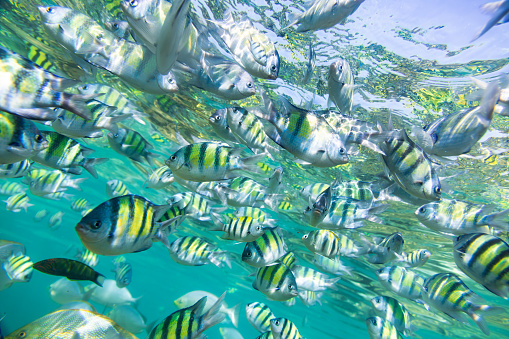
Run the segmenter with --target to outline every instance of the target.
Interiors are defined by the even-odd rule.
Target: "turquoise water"
[[[396,127],[409,129],[414,125],[422,126],[441,116],[478,104],[468,100],[475,87],[469,77],[476,77],[488,81],[503,81],[507,72],[509,36],[505,25],[496,26],[474,43],[469,41],[490,18],[479,10],[484,1],[395,1],[367,0],[345,23],[328,30],[311,33],[297,33],[293,30],[282,31],[284,14],[302,7],[299,1],[200,1],[192,1],[192,12],[219,19],[227,8],[238,14],[247,14],[275,43],[281,58],[279,77],[276,81],[257,79],[256,86],[276,94],[289,96],[296,105],[306,106],[311,99],[315,108],[327,108],[327,69],[339,57],[349,60],[357,86],[353,100],[358,107],[353,115],[359,119],[386,124],[391,110]],[[161,243],[155,243],[148,251],[124,255],[133,267],[133,282],[127,287],[134,297],[142,296],[138,303],[139,310],[149,321],[160,320],[178,309],[172,302],[185,293],[195,290],[205,290],[218,296],[227,289],[226,303],[230,306],[242,303],[238,330],[245,339],[260,335],[246,320],[244,305],[256,301],[267,303],[276,316],[288,318],[295,323],[304,338],[369,338],[365,323],[371,308],[369,300],[379,294],[391,294],[378,283],[375,271],[383,266],[370,264],[364,259],[344,258],[343,263],[353,269],[353,276],[343,276],[334,289],[325,291],[320,305],[307,307],[298,300],[292,307],[269,299],[251,287],[255,269],[240,261],[244,245],[220,239],[221,233],[206,231],[211,222],[196,222],[188,217],[179,230],[178,236],[196,234],[230,252],[235,259],[231,268],[209,265],[194,267],[176,264]],[[105,71],[99,71],[95,81],[108,84],[123,92],[147,114],[152,127],[130,122],[126,124],[141,133],[153,144],[161,162],[179,147],[175,138],[175,132],[208,140],[218,140],[207,119],[216,109],[233,105],[248,107],[260,105],[259,97],[229,102],[190,86],[183,86],[179,92],[163,97],[144,94],[129,87]],[[405,238],[404,251],[426,248],[432,252],[431,260],[416,270],[424,277],[441,272],[455,272],[476,293],[485,298],[489,305],[497,305],[506,309],[505,313],[487,317],[492,338],[509,338],[509,302],[490,293],[459,270],[453,261],[451,241],[420,225],[413,213],[418,206],[390,201],[388,210],[379,215],[384,224],[366,222],[366,226],[351,233],[356,240],[361,232],[382,237],[400,231]],[[27,212],[13,213],[0,208],[0,238],[23,243],[32,262],[55,257],[71,257],[83,246],[73,228],[82,216],[70,209],[70,200],[53,201],[28,194],[32,205]],[[507,153],[507,118],[495,115],[490,129],[470,154],[478,158],[464,158],[439,170],[442,177],[462,173],[447,180],[447,190],[444,196],[508,208]],[[377,154],[362,147],[359,154],[351,157],[350,163],[331,170],[297,165],[287,151],[281,151],[274,161],[267,159],[263,161],[273,168],[280,164],[284,167],[285,200],[293,204],[293,211],[267,211],[285,231],[284,236],[290,250],[295,252],[301,265],[312,267],[312,255],[301,243],[302,235],[312,230],[300,216],[307,203],[299,198],[298,190],[305,185],[316,182],[330,183],[338,173],[345,179],[376,181],[383,168]],[[0,1],[0,44],[26,57],[29,44],[35,44],[63,66],[69,78],[83,75],[55,42],[46,48],[38,39],[51,41],[42,28],[36,6],[53,4],[73,8],[89,15],[100,22],[116,19],[101,1]],[[95,150],[93,157],[108,157],[109,161],[96,167],[100,178],[95,179],[85,172],[80,176],[88,178],[81,186],[81,192],[70,189],[68,193],[87,199],[92,207],[108,199],[105,188],[108,180],[121,179],[131,192],[143,196],[157,204],[163,204],[168,197],[187,190],[176,184],[165,190],[143,188],[147,167],[136,165],[110,149],[107,139],[87,140],[87,146]],[[0,315],[6,314],[0,328],[5,335],[59,307],[49,296],[48,287],[57,278],[34,272],[30,282],[16,284],[0,293]],[[398,298],[415,316],[415,338],[486,338],[472,321],[464,325],[438,311],[430,312],[414,302]],[[301,83],[310,41],[317,53],[315,75],[306,85]],[[100,256],[97,271],[113,279],[111,257]],[[49,229],[48,218],[58,211],[64,212],[62,223],[57,229]],[[233,327],[228,321],[206,331],[208,338],[221,338],[219,327]],[[39,223],[32,218],[40,209],[48,209],[49,215]],[[254,175],[255,179],[263,183],[264,175]],[[107,312],[103,306],[95,304],[99,312]],[[162,135],[167,140],[154,138],[155,134]]]

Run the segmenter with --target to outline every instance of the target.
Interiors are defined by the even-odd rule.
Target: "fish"
[[[129,305],[118,305],[106,314],[112,320],[118,325],[127,331],[133,334],[138,334],[146,330],[150,330],[150,324],[146,324],[146,321],[142,314],[135,308]]]
[[[508,258],[509,254],[509,245],[505,241],[498,237],[492,235],[477,233],[471,233],[458,236],[453,241],[453,254],[454,260],[458,268],[463,271],[466,275],[485,287],[489,291],[505,299],[509,299],[509,262]]]
[[[332,190],[330,186],[317,196],[315,202],[311,205],[311,201],[310,199],[309,204],[304,212],[304,217],[310,225],[315,227],[323,222],[324,218],[328,215],[332,202]]]
[[[293,105],[285,98],[281,97],[283,104],[283,110],[280,112],[275,109],[273,104],[264,92],[262,98],[265,104],[265,109],[253,111],[253,113],[263,119],[268,121],[275,128],[267,134],[271,139],[298,159],[300,163],[310,164],[316,167],[332,167],[347,163],[348,161],[347,149],[342,138],[327,122],[324,118],[311,111],[304,110]]]
[[[196,290],[187,293],[176,299],[173,303],[179,308],[183,308],[191,306],[204,297],[207,297],[205,305],[203,311],[206,312],[216,303],[219,298],[213,294],[206,291]],[[239,313],[241,304],[238,304],[230,308],[228,306],[225,302],[223,302],[218,312],[224,313],[230,320],[235,327],[238,327]]]
[[[277,166],[274,170],[270,178],[269,179],[268,185],[266,191],[267,194],[275,195],[279,194],[280,191],[283,185],[283,174],[284,170],[282,166]]]
[[[271,327],[270,326],[270,321],[276,318],[272,312],[269,307],[265,304],[260,302],[253,302],[246,305],[246,315],[247,319],[252,326],[258,331],[262,333],[270,331]]]
[[[132,277],[132,266],[125,259],[125,257],[122,261],[119,257],[118,259],[114,260],[115,268],[114,270],[115,274],[115,280],[118,288],[122,288],[127,286],[131,283]]]
[[[340,277],[331,278],[327,275],[308,267],[298,265],[294,265],[291,270],[294,275],[299,291],[305,290],[312,291],[322,291],[328,288],[337,289],[334,285],[340,278]]]
[[[458,235],[482,231],[487,226],[491,226],[501,230],[507,231],[509,227],[506,219],[509,214],[509,209],[496,213],[492,213],[495,206],[470,203],[458,200],[441,199],[441,200],[423,205],[414,212],[418,220],[426,227],[438,232]]]
[[[53,258],[36,262],[32,266],[34,269],[47,274],[59,276],[63,276],[71,280],[88,280],[93,282],[99,286],[101,286],[105,279],[104,275],[97,272],[89,266],[78,261],[62,258]]]
[[[490,331],[488,326],[481,313],[489,311],[493,313],[503,311],[503,309],[477,304],[475,300],[479,300],[478,296],[466,286],[462,280],[452,273],[438,273],[427,278],[422,285],[422,299],[429,305],[457,320],[463,323],[466,322],[463,312],[470,316],[485,335],[489,335]]]
[[[42,220],[48,215],[48,211],[45,209],[38,211],[34,216],[34,221],[38,221],[37,222]]]
[[[288,19],[290,23],[286,28],[294,25],[298,25],[296,32],[303,32],[327,29],[332,27],[341,22],[344,22],[348,16],[355,12],[360,5],[365,1],[363,0],[339,0],[335,1],[323,0],[315,0],[307,4],[304,12],[300,13],[295,13],[291,12]]]
[[[136,37],[136,35],[132,29],[127,21],[118,20],[114,20],[116,21],[105,22],[104,25],[106,29],[112,32],[116,36],[125,40],[130,40],[128,41],[136,42],[135,35]]]
[[[148,250],[152,245],[153,241],[159,240],[170,250],[170,246],[164,228],[173,220],[169,220],[162,223],[157,222],[170,206],[168,205],[155,205],[143,197],[135,195],[125,195],[107,200],[96,207],[78,222],[75,229],[83,244],[88,250],[100,255],[118,255]]]
[[[0,128],[3,132],[0,136],[0,164],[12,164],[29,158],[48,147],[48,142],[42,132],[37,128],[33,122],[18,116],[4,112],[0,112]]]
[[[176,204],[171,204],[169,209],[164,213],[158,221],[159,222],[164,222],[168,220],[172,220],[167,227],[168,231],[166,231],[170,234],[176,231],[176,230],[180,224],[184,221],[186,216],[186,212],[184,208],[180,208],[178,203],[174,203]]]
[[[384,264],[398,258],[398,255],[401,255],[404,242],[404,238],[400,232],[396,232],[384,238],[374,237],[374,243],[370,243],[362,234],[361,238],[365,245],[368,249],[368,256],[367,260],[371,263],[376,264]]]
[[[133,130],[125,128],[120,128],[117,133],[108,133],[107,135],[109,144],[113,150],[120,154],[125,156],[134,161],[141,162],[143,158],[152,166],[154,158],[158,157],[159,155],[150,151],[153,147],[141,134]]]
[[[8,260],[8,258],[17,253],[24,254],[26,253],[25,247],[23,244],[13,241],[8,240],[0,239],[0,262],[3,262]]]
[[[95,151],[86,147],[85,147],[75,140],[55,132],[47,131],[43,131],[42,134],[48,142],[48,147],[31,157],[32,160],[42,165],[61,170],[68,173],[75,174],[81,174],[81,167],[88,171],[94,178],[99,178],[95,166],[108,160],[108,158],[87,158],[88,155]]]
[[[370,300],[372,306],[375,313],[377,317],[384,319],[395,326],[396,330],[407,335],[411,335],[413,327],[411,323],[412,317],[410,313],[399,301],[394,298],[386,296],[376,296]]]
[[[211,220],[211,216],[214,216],[217,220],[219,217],[216,212],[215,213],[216,208],[211,206],[213,203],[199,194],[191,192],[185,192],[183,193],[178,193],[174,195],[167,199],[167,203],[173,206],[177,205],[179,209],[183,209],[186,216],[198,220],[203,221],[207,221]]]
[[[311,201],[316,201],[319,195],[321,194],[331,186],[329,184],[317,183],[313,183],[308,185],[307,185],[300,189],[299,193],[300,195],[306,202]]]
[[[32,167],[28,172],[21,180],[22,184],[28,185],[39,177],[43,176],[50,173],[52,171],[51,170],[43,168],[38,168]],[[16,185],[18,184],[14,183],[12,183]],[[1,188],[0,191],[1,193]]]
[[[169,186],[174,182],[174,178],[172,173],[170,169],[166,166],[161,166],[154,170],[149,176],[145,184],[147,188],[160,189],[165,188]]]
[[[313,76],[316,63],[316,53],[312,43],[310,43],[309,47],[308,56],[308,60],[302,81],[303,84],[307,84],[309,81]]]
[[[86,199],[82,198],[78,198],[71,203],[71,209],[74,211],[79,212],[87,210],[90,208],[89,203]]]
[[[335,275],[341,275],[345,274],[352,275],[352,268],[342,264],[341,260],[338,255],[332,259],[322,255],[315,253],[314,257],[312,262],[316,267],[321,269],[326,272]]]
[[[248,206],[244,206],[239,208],[233,213],[234,216],[239,217],[243,216],[250,217],[257,220],[260,224],[266,226],[270,226],[269,228],[276,225],[274,225],[275,220],[271,219],[268,218],[266,213],[262,210],[259,208]]]
[[[487,131],[491,123],[496,105],[500,97],[500,87],[495,83],[491,83],[485,90],[479,106],[461,111],[457,113],[453,113],[440,118],[425,126],[421,129],[415,126],[412,130],[417,142],[422,148],[427,153],[440,156],[456,156],[470,152],[471,148],[480,140]]]
[[[250,242],[254,241],[261,236],[264,232],[264,230],[257,220],[250,217],[243,216],[238,218],[231,218],[227,224],[223,224],[222,222],[218,222],[215,227],[209,229],[212,231],[222,231],[226,232],[220,237],[223,239],[234,240],[242,242]]]
[[[405,263],[406,266],[416,268],[414,267],[419,267],[425,264],[431,256],[431,252],[426,249],[420,249],[407,253],[403,252],[400,254],[395,253],[397,260],[395,261]]]
[[[369,335],[371,339],[404,339],[399,333],[393,324],[389,321],[380,317],[376,316],[374,317],[370,317],[366,319],[366,323]]]
[[[18,252],[8,257],[6,261],[2,265],[3,270],[7,273],[7,275],[12,282],[29,282],[31,279],[33,268],[32,270],[33,263],[29,257],[22,253]]]
[[[239,176],[234,178],[227,183],[221,183],[217,190],[217,191],[225,196],[226,202],[229,206],[236,207],[263,207],[268,206],[270,209],[275,210],[277,206],[277,202],[278,196],[274,194],[269,194],[269,188],[261,184],[250,178],[242,176]]]
[[[254,267],[263,267],[273,263],[287,253],[287,248],[282,235],[281,229],[277,227],[273,228],[265,229],[264,234],[255,240],[256,241],[246,243],[245,247],[242,254],[242,261]]]
[[[117,179],[107,181],[106,189],[107,195],[111,198],[127,195],[131,194],[126,185],[121,181]]]
[[[54,112],[44,109],[50,107],[59,107],[67,110],[85,119],[90,119],[91,114],[85,104],[95,97],[68,93],[61,91],[65,88],[75,84],[75,81],[60,77],[47,71],[41,67],[22,56],[0,46],[0,75],[3,80],[0,87],[0,109],[2,110],[25,118],[37,120],[52,120],[55,116]]]
[[[300,334],[295,324],[289,320],[285,318],[279,317],[281,318],[276,318],[271,320],[271,333],[275,339],[297,339],[304,338]]]
[[[91,267],[96,267],[99,261],[99,260],[98,256],[94,253],[85,248],[86,249],[78,249],[78,251],[74,258],[76,258],[83,263]]]
[[[351,115],[353,104],[353,91],[355,87],[352,71],[349,63],[344,59],[339,59],[330,65],[328,80],[328,86],[329,98],[336,106],[342,114]]]
[[[27,174],[30,169],[31,165],[31,161],[27,159],[25,159],[20,161],[8,164],[1,164],[0,167],[0,178],[19,178],[25,176],[25,174]]]
[[[223,180],[239,176],[238,171],[240,170],[253,171],[255,166],[251,165],[256,162],[266,154],[257,155],[245,158],[240,158],[239,154],[243,150],[239,148],[233,148],[219,143],[211,142],[202,142],[188,145],[182,147],[168,158],[165,163],[172,171],[174,175],[186,180],[203,182],[206,181],[212,181]]]
[[[227,116],[227,112],[228,108],[223,108],[215,111],[209,118],[209,123],[218,136],[222,138],[225,142],[237,142],[237,138],[235,136],[232,132],[228,124]]]
[[[185,236],[179,238],[170,244],[169,250],[171,258],[176,262],[183,265],[195,266],[199,266],[211,263],[221,268],[225,264],[231,269],[231,262],[228,253],[219,249],[212,244],[196,236]]]
[[[71,310],[61,310],[50,313],[24,326],[5,337],[7,339],[11,339],[23,337],[30,338],[50,338],[52,337],[64,339],[71,339],[76,338],[76,335],[84,339],[108,338],[129,339],[135,339],[136,337],[116,324],[109,318],[101,314],[85,310],[69,309]]]
[[[23,209],[26,213],[29,207],[34,206],[34,205],[29,203],[29,198],[26,193],[22,192],[11,196],[5,200],[4,201],[6,204],[6,209],[10,211],[15,213],[19,212]]]
[[[83,299],[84,295],[82,288],[77,282],[68,280],[67,278],[61,278],[53,283],[49,286],[49,290],[51,299],[55,302],[62,305],[71,302],[81,300]]]
[[[257,271],[255,280],[252,284],[253,288],[261,292],[272,300],[281,301],[286,301],[297,296],[299,291],[295,278],[291,270],[281,263],[273,263],[263,267],[260,267]]]
[[[400,296],[412,300],[417,301],[421,300],[422,294],[422,289],[424,285],[424,278],[415,272],[400,266],[390,266],[379,269],[375,272],[382,286]]]
[[[298,260],[293,252],[287,252],[287,253],[280,257],[277,261],[277,262],[285,264],[290,270],[293,270],[294,266],[295,267]]]
[[[480,31],[475,35],[471,41],[471,43],[479,38],[491,29],[491,28],[499,23],[503,23],[507,22],[507,16],[509,12],[509,1],[505,0],[500,1],[496,1],[487,3],[482,6],[483,10],[493,15],[492,17]]]
[[[134,303],[142,297],[133,298],[130,292],[126,287],[121,288],[117,287],[115,280],[111,279],[105,279],[101,287],[95,284],[91,284],[85,287],[85,291],[86,295],[90,298],[90,301],[95,302],[108,307],[112,307],[115,305],[130,304]]]
[[[207,297],[204,297],[191,306],[177,311],[171,314],[162,322],[157,325],[150,333],[146,339],[168,339],[173,338],[177,339],[184,338],[199,338],[203,337],[202,332],[224,320],[225,315],[219,311],[225,296],[226,291],[206,313],[202,312],[206,303]]]
[[[81,191],[80,184],[88,178],[83,178],[71,179],[70,176],[59,171],[53,171],[39,177],[36,179],[30,182],[29,188],[31,193],[37,196],[45,197],[50,194],[64,191],[69,188],[73,188],[77,190]]]
[[[337,234],[329,230],[315,230],[303,235],[302,240],[307,249],[316,254],[322,255],[330,259],[334,259],[335,256],[341,255],[353,257],[357,257],[366,253],[368,249],[355,242],[347,236],[341,234]]]
[[[57,212],[51,216],[48,222],[48,227],[53,230],[55,230],[59,227],[62,222],[62,220],[64,213],[65,212],[59,211]]]
[[[240,21],[235,21],[231,12],[226,12],[222,21],[211,21],[216,27],[217,33],[228,48],[234,59],[238,63],[250,74],[259,78],[275,80],[278,76],[280,65],[279,55],[275,46],[268,36],[260,32],[246,16]]]
[[[300,290],[299,293],[299,298],[302,302],[302,303],[308,307],[313,306],[317,304],[322,305],[321,301],[322,295],[323,297],[323,292],[318,292],[307,290]]]

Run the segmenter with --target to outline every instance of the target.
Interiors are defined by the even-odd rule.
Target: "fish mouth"
[[[215,122],[215,118],[213,117],[209,117],[209,121],[210,123],[214,123]]]

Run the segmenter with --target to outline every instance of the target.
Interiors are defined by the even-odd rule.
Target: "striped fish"
[[[120,18],[123,16],[121,7],[120,6],[122,0],[105,0],[104,2],[106,11],[114,18]]]
[[[91,267],[96,267],[99,261],[98,255],[85,248],[84,250],[79,248],[78,252],[75,257],[80,261],[85,264]]]
[[[70,176],[59,171],[53,171],[41,176],[30,182],[29,188],[31,193],[37,196],[45,197],[51,198],[50,194],[64,191],[68,188],[73,188],[81,191],[79,184],[86,180],[88,178],[83,178],[71,179]]]
[[[122,39],[127,40],[135,43],[135,39],[133,38],[134,32],[127,21],[117,20],[118,21],[105,22],[104,25],[106,29],[110,31],[118,37]]]
[[[396,261],[405,263],[408,267],[419,267],[425,264],[431,256],[431,252],[426,249],[418,249],[420,250],[416,250],[409,253],[402,252],[401,254],[395,253],[394,254],[396,255],[397,259]]]
[[[228,240],[234,240],[242,242],[250,242],[254,241],[264,233],[264,231],[257,220],[250,217],[243,216],[238,218],[231,218],[227,224],[223,224],[219,222],[217,225],[209,230],[214,231],[222,231],[226,232],[220,237]]]
[[[58,72],[58,68],[54,65],[52,61],[50,61],[47,54],[40,49],[34,45],[30,45],[28,50],[27,59],[28,59],[37,65],[52,73]]]
[[[216,216],[215,209],[211,206],[212,204],[210,200],[206,199],[201,195],[193,192],[186,192],[182,193],[178,193],[169,198],[167,202],[172,205],[177,204],[180,209],[184,209],[185,215],[198,220],[203,221],[207,221],[211,220],[211,216]]]
[[[0,167],[0,178],[17,178],[22,177],[26,174],[27,174],[30,169],[31,165],[31,161],[27,159],[13,163],[7,164],[1,164]]]
[[[246,158],[240,158],[239,155],[242,149],[229,147],[219,143],[211,142],[202,142],[188,145],[181,148],[166,160],[166,165],[172,170],[173,174],[185,180],[196,181],[214,181],[232,178],[239,176],[237,170],[244,170],[257,172],[257,167],[253,167],[252,164],[256,163],[260,158],[264,157],[264,154],[257,155]]]
[[[352,111],[353,103],[354,80],[350,64],[345,59],[339,59],[332,63],[329,68],[328,85],[328,92],[331,100],[336,106],[342,114],[350,115]]]
[[[68,110],[85,119],[89,119],[92,116],[85,104],[94,97],[62,92],[61,90],[74,84],[74,80],[62,78],[47,71],[43,68],[23,57],[0,46],[0,74],[4,80],[0,84],[0,109],[26,118],[37,120],[52,120],[56,117],[52,110],[43,109],[49,107],[59,107]]]
[[[268,218],[266,213],[262,210],[259,208],[249,206],[245,206],[237,209],[233,214],[236,217],[245,216],[250,217],[257,220],[260,224],[269,227],[274,227],[273,223],[276,221]]]
[[[174,203],[176,204],[171,204],[169,209],[164,213],[158,221],[159,222],[164,222],[168,220],[174,220],[167,226],[168,230],[169,235],[170,234],[176,231],[177,227],[185,220],[185,209],[181,208],[180,207],[178,203]]]
[[[43,133],[39,131],[33,122],[15,115],[0,111],[0,164],[12,164],[29,158],[48,147],[48,143]]]
[[[490,331],[486,322],[480,313],[485,311],[498,312],[504,311],[501,308],[491,307],[487,305],[479,305],[474,302],[480,298],[472,291],[453,273],[439,273],[428,278],[422,284],[423,288],[422,299],[429,305],[445,313],[451,317],[461,322],[466,323],[464,313],[470,316],[485,335],[489,335]]]
[[[485,225],[492,226],[507,231],[509,230],[509,225],[506,219],[509,214],[509,209],[496,213],[491,213],[494,206],[477,204],[455,200],[442,199],[442,200],[423,205],[416,210],[415,214],[421,223],[427,227],[438,232],[450,233],[458,235],[482,231]]]
[[[270,331],[270,321],[275,318],[269,307],[265,304],[260,302],[254,302],[246,305],[246,313],[247,319],[252,326],[258,331],[262,333]]]
[[[342,181],[344,182],[335,183],[334,187],[334,191],[335,195],[345,197],[362,201],[370,201],[375,199],[375,189],[374,184],[370,182],[358,181]]]
[[[32,268],[33,264],[29,257],[21,253],[17,253],[11,255],[2,265],[3,268],[12,282],[26,282],[30,281],[33,269]]]
[[[365,244],[365,246],[369,248],[368,253],[368,262],[375,264],[384,264],[393,260],[397,258],[397,255],[401,254],[404,242],[404,238],[400,232],[395,232],[384,238],[374,237],[373,240],[374,244],[369,242],[364,235],[361,235],[361,239]]]
[[[296,265],[297,259],[294,253],[292,252],[287,252],[286,254],[280,257],[280,258],[276,261],[284,264],[291,270],[293,270],[294,266]]]
[[[375,272],[382,286],[402,297],[416,301],[420,300],[421,296],[422,287],[424,283],[424,279],[416,273],[403,267],[397,266],[391,266],[389,267],[385,267],[380,269]]]
[[[272,339],[275,337],[273,336],[271,331],[267,331],[269,332],[266,332],[257,337],[256,339]]]
[[[76,230],[82,242],[88,250],[101,255],[118,255],[146,250],[150,248],[154,240],[159,240],[169,249],[170,247],[165,229],[173,220],[168,220],[162,223],[157,222],[170,206],[168,205],[155,205],[143,197],[135,195],[127,195],[116,197],[104,202],[83,217],[76,226]]]
[[[318,195],[314,203],[311,206],[311,201],[309,201],[309,204],[304,212],[304,219],[312,226],[316,226],[322,223],[324,219],[328,216],[331,211],[332,206],[332,191],[331,187],[329,187]],[[323,228],[328,228],[327,226]]]
[[[25,192],[19,193],[11,196],[6,200],[3,201],[6,203],[6,209],[12,212],[20,212],[23,208],[27,213],[27,208],[34,205],[29,203],[29,199]]]
[[[505,299],[509,298],[509,245],[501,239],[492,235],[474,233],[460,236],[454,239],[454,259],[459,269],[460,269],[471,278],[482,285],[491,292]]]
[[[291,270],[294,275],[299,290],[317,291],[321,291],[329,288],[333,289],[337,289],[334,285],[341,277],[331,278],[327,275],[317,271],[311,268],[298,265],[294,265]]]
[[[213,128],[217,135],[225,141],[230,142],[238,142],[237,138],[233,134],[228,124],[227,115],[227,108],[223,108],[216,111],[209,117],[209,123]]]
[[[430,160],[424,151],[409,138],[404,130],[394,133],[384,141],[380,143],[380,147],[383,152],[382,158],[386,175],[396,182],[402,189],[413,196],[427,200],[440,200],[441,194],[441,187],[438,175],[434,169]]]
[[[206,296],[202,298],[193,305],[189,307],[176,311],[167,317],[152,330],[146,339],[173,339],[196,338],[203,338],[202,332],[224,320],[225,314],[219,311],[221,308],[226,292],[210,307],[210,308],[206,313],[202,314],[203,313],[207,298]]]
[[[43,176],[51,172],[51,170],[43,168],[34,168],[32,167],[24,177],[21,181],[24,184],[29,185],[31,181],[35,180],[39,177]]]
[[[149,176],[145,184],[147,188],[160,189],[167,187],[174,182],[174,178],[172,173],[170,169],[166,166],[162,166],[154,170]]]
[[[307,290],[300,290],[299,293],[299,298],[302,302],[305,305],[309,307],[318,304],[322,305],[321,301],[320,300],[323,295],[323,292],[318,292]]]
[[[274,228],[265,230],[263,235],[256,239],[255,241],[246,243],[242,256],[242,261],[254,267],[262,267],[273,263],[287,253],[287,248],[284,241],[281,230],[278,226]]]
[[[405,333],[407,335],[411,335],[412,329],[411,321],[412,317],[408,310],[400,303],[394,298],[386,296],[378,296],[371,299],[370,301],[376,315],[376,316],[380,317],[393,324],[399,332]]]
[[[277,205],[277,196],[272,194],[268,194],[269,188],[247,177],[240,176],[233,179],[226,184],[223,184],[221,188],[225,190],[225,195],[227,204],[233,207],[251,206],[252,207],[262,207],[264,203],[272,209],[275,209]]]
[[[302,338],[295,324],[289,320],[285,318],[276,318],[271,320],[271,333],[275,339],[298,339]]]
[[[55,230],[59,227],[62,222],[62,220],[64,213],[65,212],[59,211],[57,212],[51,216],[48,222],[48,227],[53,230]]]
[[[106,185],[106,189],[107,195],[111,198],[131,194],[126,186],[122,181],[115,179],[112,180],[108,181]]]
[[[328,258],[332,259],[337,256],[340,255],[352,257],[357,257],[366,253],[367,249],[354,242],[353,240],[346,236],[341,234],[337,234],[329,230],[316,230],[305,234],[302,238],[304,244],[311,252],[322,255]]]
[[[199,266],[211,263],[221,268],[225,263],[230,269],[231,267],[230,259],[227,252],[219,250],[217,247],[196,236],[184,236],[174,241],[169,247],[170,255],[174,261],[183,265],[195,266]]]
[[[116,284],[118,288],[122,288],[127,286],[131,283],[132,277],[132,266],[122,257],[120,257],[115,260],[114,261],[115,267],[114,271],[115,273],[115,278]]]
[[[81,174],[82,170],[78,167],[82,167],[90,173],[94,178],[98,177],[97,172],[94,166],[102,163],[108,160],[108,158],[85,158],[94,151],[83,146],[75,140],[67,137],[56,132],[45,131],[41,134],[48,140],[48,147],[34,155],[31,159],[42,165],[57,169],[73,174]]]
[[[159,155],[150,151],[153,147],[141,134],[133,130],[125,128],[120,128],[116,134],[109,132],[107,136],[109,144],[114,151],[135,161],[140,162],[144,159],[152,166],[153,166],[152,158],[158,157]]]
[[[370,339],[404,339],[399,333],[394,325],[389,321],[377,316],[366,319],[366,323]]]
[[[0,186],[0,195],[5,195],[9,196],[21,193],[24,193],[26,190],[23,186],[16,182],[12,181],[7,181]]]
[[[349,274],[351,277],[352,273],[351,270],[353,269],[342,264],[340,257],[335,257],[331,259],[325,256],[315,253],[313,260],[313,264],[317,267],[327,272],[336,275]]]
[[[298,289],[295,278],[291,270],[286,267],[286,265],[279,263],[274,263],[267,266],[261,267],[258,269],[255,280],[252,285],[254,289],[260,291],[272,300],[281,301],[286,301],[298,295]]]
[[[323,192],[330,187],[330,185],[321,183],[313,183],[315,184],[310,184],[302,188],[299,192],[301,196],[306,202],[311,201],[316,201],[318,196]]]
[[[288,211],[292,210],[293,209],[293,205],[286,201],[283,201],[279,203],[278,208],[279,210]]]
[[[78,198],[71,203],[71,208],[73,211],[80,212],[89,209],[89,204],[87,200],[83,198]]]

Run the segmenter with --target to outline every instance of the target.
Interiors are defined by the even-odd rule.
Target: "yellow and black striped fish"
[[[106,185],[106,189],[107,195],[111,198],[131,194],[128,189],[126,185],[121,181],[116,179],[112,179],[114,180],[109,180]]]
[[[115,281],[118,288],[122,288],[127,286],[131,283],[132,277],[132,266],[123,257],[119,257],[114,261],[115,267]]]
[[[264,233],[263,229],[256,219],[250,217],[243,216],[236,218],[231,218],[227,224],[219,223],[214,227],[209,230],[216,231],[224,231],[225,233],[222,237],[223,239],[234,240],[242,242],[250,242],[255,240],[259,237]]]
[[[400,296],[413,300],[419,300],[421,297],[422,288],[425,280],[415,272],[400,266],[391,266],[389,267],[385,267],[380,269],[375,272],[380,282],[384,287]]]
[[[26,282],[30,281],[32,273],[32,268],[33,264],[29,257],[21,253],[17,253],[11,255],[3,264],[2,266],[5,271],[12,282]]]
[[[294,253],[290,251],[291,252],[288,252],[277,260],[277,261],[286,265],[289,269],[293,269],[293,268],[297,261],[297,259]]]
[[[419,267],[425,264],[430,257],[431,256],[431,252],[426,249],[420,249],[407,253],[404,252],[400,254],[396,253],[395,254],[398,259],[397,260],[397,261],[402,262],[409,266],[410,267]]]
[[[314,253],[316,253],[332,259],[339,255],[354,257],[357,257],[367,252],[366,249],[357,244],[350,238],[342,234],[337,234],[329,230],[316,230],[305,234],[302,238],[304,244],[308,249]]]
[[[258,290],[273,300],[282,301],[288,300],[298,295],[298,287],[294,276],[291,270],[281,263],[274,263],[267,266],[261,267],[258,269],[255,280],[252,285],[254,289]]]
[[[27,159],[18,162],[7,164],[1,164],[0,167],[0,178],[16,178],[23,177],[29,171],[31,164],[31,162]]]
[[[295,324],[289,320],[285,318],[276,318],[271,320],[271,331],[275,338],[298,339],[302,338]]]
[[[387,320],[377,316],[373,317],[366,318],[366,323],[369,335],[373,339],[377,338],[398,339],[404,339],[399,333],[393,324]]]
[[[246,315],[248,320],[253,327],[260,332],[264,333],[265,332],[270,331],[270,321],[275,318],[275,317],[270,309],[266,304],[259,302],[254,302],[246,305]]]
[[[271,264],[287,253],[287,248],[284,241],[281,230],[278,227],[270,229],[266,229],[263,235],[258,238],[254,241],[247,243],[242,254],[242,261],[254,267],[262,267]]]
[[[394,298],[386,296],[378,296],[371,299],[371,303],[373,307],[375,314],[383,319],[387,320],[395,326],[397,330],[401,332],[410,334],[412,329],[411,322],[411,314],[399,301]]]
[[[179,238],[172,243],[169,248],[170,254],[173,260],[183,265],[199,266],[211,263],[221,268],[225,264],[231,268],[230,260],[227,252],[222,251],[215,246],[204,240],[196,236],[185,236],[180,238]]]

